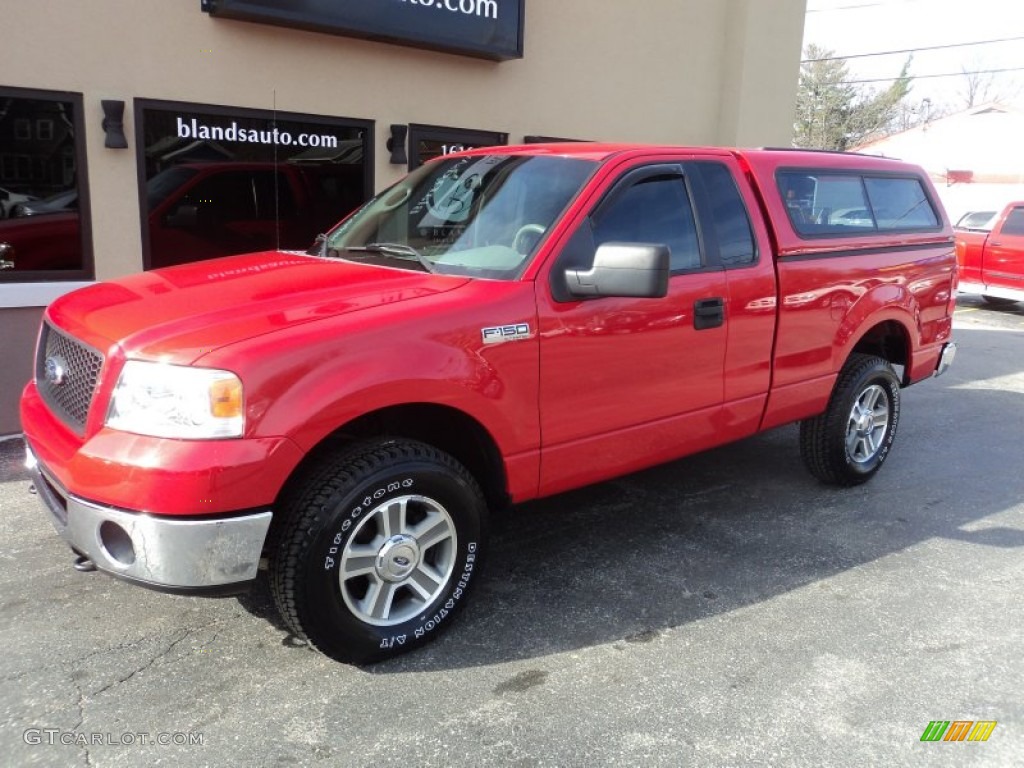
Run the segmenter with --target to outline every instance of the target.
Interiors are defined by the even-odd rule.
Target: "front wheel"
[[[900,387],[898,377],[890,364],[882,358],[854,353],[840,372],[825,413],[801,422],[800,435],[801,455],[809,471],[822,482],[836,485],[849,486],[864,483],[878,471],[887,457],[896,435],[900,409]]]
[[[406,440],[361,444],[310,467],[282,500],[283,525],[270,557],[270,588],[285,624],[324,653],[343,662],[366,663],[382,660],[425,644],[447,627],[463,603],[479,569],[486,524],[486,505],[477,483],[455,459],[429,445]]]

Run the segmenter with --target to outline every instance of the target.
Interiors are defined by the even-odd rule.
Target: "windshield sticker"
[[[483,183],[484,178],[499,165],[505,162],[509,158],[497,156],[487,156],[474,160],[468,157],[454,165],[438,178],[420,203],[411,211],[415,215],[426,209],[425,214],[419,223],[419,228],[430,228],[445,224],[463,223],[469,218],[473,204]]]

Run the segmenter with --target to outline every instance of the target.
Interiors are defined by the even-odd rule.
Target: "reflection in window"
[[[328,235],[325,249],[328,255],[427,271],[509,280],[527,263],[554,222],[594,170],[594,162],[562,157],[526,157],[511,155],[482,155],[447,159],[425,164],[376,198]]]
[[[142,107],[142,127],[146,172],[145,201],[146,267],[157,268],[241,253],[275,249],[306,250],[318,236],[365,201],[368,190],[368,124],[352,121],[263,113],[246,110],[202,112],[193,106],[160,104]]]
[[[794,228],[800,235],[825,235],[858,234],[882,230],[894,231],[938,228],[939,219],[926,194],[920,179],[914,177],[874,176],[857,173],[787,172],[778,173],[778,186]]]
[[[4,246],[3,260],[14,265],[0,271],[0,281],[24,280],[28,273],[56,272],[68,277],[85,277],[87,270],[79,212],[77,124],[80,106],[67,95],[47,97],[39,92],[0,88],[0,245]]]
[[[701,258],[693,212],[683,178],[679,176],[666,176],[645,179],[633,185],[614,201],[608,209],[602,212],[594,227],[595,245],[600,245],[608,242],[667,244],[670,250],[672,271],[701,267]]]
[[[870,178],[865,178],[865,185],[878,227],[882,230],[930,227],[938,226],[939,221],[924,192],[919,180],[911,178]]]
[[[473,149],[506,144],[509,136],[505,133],[477,130],[413,124],[409,128],[409,144],[410,148],[409,169],[412,170],[435,158]]]
[[[703,162],[696,165],[703,179],[711,205],[711,214],[718,242],[720,260],[724,266],[738,266],[751,264],[756,261],[757,253],[750,221],[748,214],[732,175],[726,167],[719,163]]]

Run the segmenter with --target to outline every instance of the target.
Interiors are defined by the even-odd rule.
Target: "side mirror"
[[[192,230],[197,229],[199,225],[199,211],[197,206],[188,204],[183,204],[178,207],[166,217],[166,223],[169,228]]]
[[[592,268],[588,270],[570,269],[565,271],[566,284],[570,295],[576,298],[611,297],[661,298],[667,295],[670,266],[670,251],[667,245],[626,243],[606,243],[597,248]]]

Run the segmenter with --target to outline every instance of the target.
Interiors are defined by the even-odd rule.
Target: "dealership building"
[[[467,147],[558,140],[737,146],[790,145],[806,0],[646,0],[642,3],[504,0],[118,0],[6,2],[0,71],[0,336],[5,364],[0,370],[0,437],[19,433],[17,402],[23,385],[33,374],[33,348],[43,308],[57,296],[89,283],[144,270],[268,248],[305,249],[321,231],[423,161]]]

